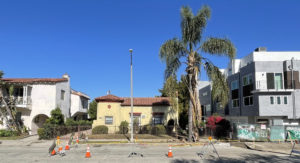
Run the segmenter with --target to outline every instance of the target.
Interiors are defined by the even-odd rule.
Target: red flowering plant
[[[207,118],[207,127],[213,130],[217,129],[216,128],[216,124],[220,122],[220,121],[224,119],[220,116],[216,116],[214,115]]]

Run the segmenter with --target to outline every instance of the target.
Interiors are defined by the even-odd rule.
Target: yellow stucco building
[[[155,97],[153,98],[133,98],[133,117],[140,126],[147,125],[151,124],[152,125],[160,124],[167,125],[168,121],[172,119],[176,122],[178,116],[176,110],[171,108],[169,98],[165,97]],[[93,121],[93,128],[99,125],[106,125],[109,129],[109,133],[114,133],[118,131],[121,122],[124,121],[131,122],[130,116],[131,108],[130,98],[126,98],[118,97],[110,94],[105,96],[99,97],[95,99],[97,103],[97,119]]]

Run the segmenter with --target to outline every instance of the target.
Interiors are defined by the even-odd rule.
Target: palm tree
[[[210,17],[211,12],[209,6],[203,6],[195,16],[190,8],[185,6],[181,8],[181,39],[176,37],[165,42],[160,48],[159,57],[166,63],[165,78],[166,79],[170,76],[176,74],[177,71],[182,64],[186,66],[185,70],[189,81],[187,80],[192,108],[193,108],[189,115],[189,127],[190,127],[194,124],[193,130],[197,133],[197,129],[201,123],[202,113],[197,87],[199,73],[201,72],[201,68],[204,68],[210,80],[213,81],[213,88],[212,95],[214,100],[218,100],[224,107],[228,100],[228,86],[225,77],[220,71],[209,59],[202,56],[201,53],[205,53],[220,56],[226,56],[233,60],[235,56],[236,49],[229,39],[225,38],[208,37],[204,39],[202,36],[204,30]]]

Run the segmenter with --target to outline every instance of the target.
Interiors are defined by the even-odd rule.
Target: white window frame
[[[254,100],[253,95],[249,96],[247,96],[243,97],[243,104],[245,106],[253,106]],[[245,99],[244,101],[245,98],[249,98],[249,105],[245,105]],[[250,97],[252,97],[252,104],[250,104]]]
[[[242,82],[243,86],[247,86],[248,85],[253,84],[252,73],[245,75],[242,77]],[[244,78],[246,78],[246,83],[244,83]],[[252,80],[250,80],[250,79],[251,79]],[[251,84],[250,82],[251,81]]]
[[[239,99],[232,99],[232,108],[238,108],[240,105]],[[238,106],[234,106],[234,101],[238,101]]]

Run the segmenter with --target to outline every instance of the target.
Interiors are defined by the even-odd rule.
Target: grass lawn
[[[21,136],[17,136],[5,137],[0,137],[0,140],[16,140],[24,138],[28,136],[29,135],[19,135]]]
[[[125,139],[129,140],[130,138],[130,134],[99,134],[95,135],[88,135],[88,138],[91,139]],[[158,136],[149,134],[135,134],[134,137],[136,139],[170,139],[174,138],[168,135],[162,135]]]

